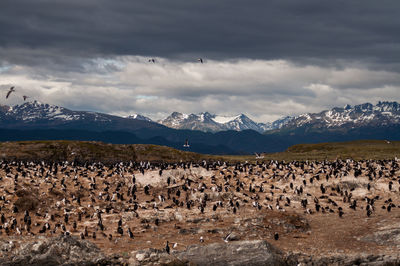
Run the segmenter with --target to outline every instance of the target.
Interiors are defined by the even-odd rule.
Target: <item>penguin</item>
[[[130,228],[128,228],[128,234],[131,239],[134,239],[134,236]]]
[[[169,255],[170,253],[169,241],[166,242],[165,250]]]

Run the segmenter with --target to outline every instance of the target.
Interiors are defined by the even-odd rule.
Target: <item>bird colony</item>
[[[380,239],[377,234],[389,234],[391,229],[399,227],[400,205],[400,169],[398,160],[370,161],[337,160],[320,162],[311,161],[297,162],[262,161],[257,163],[189,162],[172,164],[143,162],[128,162],[109,165],[98,163],[4,161],[0,162],[0,236],[5,239],[29,239],[45,236],[72,235],[93,242],[106,252],[119,252],[152,247],[167,251],[183,249],[192,244],[206,245],[210,243],[261,239],[270,241],[283,250],[289,252],[304,252],[309,254],[359,251],[386,252],[390,249],[394,252],[399,252],[388,237]]]

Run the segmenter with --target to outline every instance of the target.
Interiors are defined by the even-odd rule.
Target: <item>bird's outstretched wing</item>
[[[15,91],[14,88],[14,86],[10,88],[6,96],[6,99],[8,99],[8,98],[13,91]]]

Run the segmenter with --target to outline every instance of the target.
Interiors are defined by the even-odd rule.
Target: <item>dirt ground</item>
[[[52,164],[22,164],[15,162],[2,163],[0,171],[0,213],[4,215],[5,222],[1,224],[1,239],[24,241],[42,236],[50,236],[68,233],[83,237],[97,245],[106,254],[116,253],[123,254],[135,250],[150,248],[163,249],[169,240],[171,249],[181,250],[192,244],[205,245],[216,242],[243,240],[266,240],[287,253],[300,253],[309,255],[358,254],[400,254],[400,170],[398,161],[342,161],[338,164],[307,162],[303,166],[290,163],[269,162],[257,165],[186,165],[176,164],[153,166],[144,164],[120,165],[109,167],[96,165],[76,166],[60,164],[56,170]],[[29,228],[24,221],[25,210],[28,210],[31,221]],[[123,234],[118,233],[118,223],[121,219]],[[357,203],[355,210],[349,207],[355,199]],[[46,222],[51,228],[40,232]],[[104,228],[99,227],[99,211]],[[134,184],[137,190],[134,197],[131,192]],[[372,213],[367,216],[368,203]],[[301,200],[307,200],[306,206],[302,206]],[[12,226],[12,218],[16,218],[16,225]],[[128,227],[133,234],[132,239],[128,233]],[[375,199],[373,205],[366,199]],[[339,207],[344,211],[340,218]],[[69,221],[64,220],[67,212]],[[159,200],[161,194],[165,201]],[[316,201],[320,207],[317,212]],[[15,213],[14,205],[19,209]],[[149,188],[146,195],[145,186]],[[135,183],[131,179],[135,175]],[[160,166],[163,170],[160,176]],[[88,233],[85,237],[85,227]]]

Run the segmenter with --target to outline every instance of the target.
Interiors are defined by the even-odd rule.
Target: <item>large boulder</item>
[[[327,265],[338,266],[351,266],[355,265],[370,266],[393,266],[400,265],[400,259],[398,255],[372,254],[360,253],[358,254],[354,254],[330,255],[322,256],[318,255],[314,256],[303,254],[294,254],[287,256],[286,260],[289,265],[298,266],[296,265],[311,266],[323,266]]]
[[[263,240],[259,240],[255,241],[241,241],[225,243],[215,243],[207,245],[190,245],[185,251],[179,252],[174,252],[175,256],[182,261],[188,261],[197,265],[245,265],[249,266],[264,265],[286,265],[282,257],[282,253],[277,249],[267,242]]]
[[[23,244],[6,257],[0,258],[0,265],[105,265],[110,263],[104,254],[100,252],[100,249],[95,245],[87,241],[81,240],[72,236],[58,236],[60,237],[38,239],[34,241],[25,243]]]

